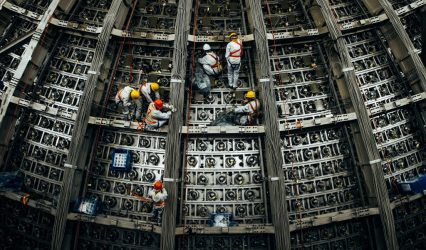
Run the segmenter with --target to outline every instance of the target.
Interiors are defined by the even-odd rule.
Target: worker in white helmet
[[[115,103],[122,107],[123,110],[123,114],[127,116],[129,115],[129,108],[132,104],[132,102],[134,102],[136,106],[136,119],[139,120],[141,119],[141,113],[142,105],[139,99],[140,99],[140,91],[136,90],[129,86],[126,86],[118,91],[115,97]],[[131,117],[127,117],[128,120]]]
[[[240,72],[241,64],[241,58],[243,55],[243,49],[242,40],[237,37],[239,36],[235,33],[231,33],[230,36],[231,41],[227,44],[226,49],[225,57],[227,61],[228,69],[228,82],[229,86],[235,90],[238,86],[239,70]]]
[[[203,67],[204,71],[207,75],[216,77],[217,75],[218,77],[222,70],[222,67],[220,63],[220,59],[211,49],[211,48],[209,44],[204,44],[203,46],[204,56],[198,59],[198,61]]]

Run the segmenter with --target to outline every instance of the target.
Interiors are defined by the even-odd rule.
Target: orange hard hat
[[[160,99],[158,99],[154,101],[154,104],[156,108],[160,110],[163,109],[163,101]]]
[[[162,182],[158,180],[159,181],[155,181],[153,185],[154,189],[157,190],[161,190],[163,187],[163,183]]]

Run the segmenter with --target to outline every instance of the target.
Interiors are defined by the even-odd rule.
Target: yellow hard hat
[[[140,97],[140,92],[137,90],[132,90],[130,95],[132,99],[139,99]]]
[[[229,37],[233,38],[231,37],[237,37],[238,36],[237,33],[233,32],[229,34]]]
[[[251,90],[247,92],[245,96],[245,97],[249,99],[253,99],[256,98],[256,95],[254,91]]]
[[[151,85],[151,90],[156,91],[158,91],[160,88],[159,84],[157,82],[153,82]]]

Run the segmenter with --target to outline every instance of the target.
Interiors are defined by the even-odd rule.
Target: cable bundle
[[[162,221],[162,234],[160,246],[161,249],[174,249],[175,237],[175,232],[177,216],[178,186],[179,172],[182,160],[181,155],[181,127],[183,124],[183,115],[185,99],[185,90],[186,60],[188,55],[187,50],[187,41],[189,32],[190,12],[192,5],[192,0],[179,1],[178,10],[176,19],[173,61],[172,76],[170,94],[170,101],[177,111],[171,117],[169,121],[165,160],[164,181],[165,187],[168,192],[167,205],[163,210]],[[170,181],[165,180],[170,179]]]
[[[95,90],[97,84],[98,76],[108,45],[110,34],[113,28],[114,22],[122,1],[120,0],[114,0],[105,18],[102,31],[99,36],[90,70],[96,74],[89,74],[88,77],[86,87],[80,101],[80,106],[77,114],[75,127],[74,128],[66,165],[70,166],[64,168],[63,179],[63,186],[59,198],[55,221],[53,229],[52,244],[52,249],[61,249],[66,225],[69,205],[74,182],[75,168],[79,162],[81,150],[86,132]]]
[[[402,23],[400,19],[394,10],[390,2],[386,0],[378,0],[379,4],[380,3],[393,26],[398,36],[406,47],[415,67],[416,72],[420,81],[423,91],[426,91],[426,70],[424,65],[419,56]]]
[[[257,67],[258,65],[261,78],[270,80],[261,83],[261,93],[263,104],[265,131],[265,136],[264,140],[265,150],[266,168],[268,175],[271,211],[272,217],[273,224],[274,222],[276,246],[277,249],[290,249],[290,236],[288,214],[285,190],[285,182],[283,170],[282,171],[283,162],[280,145],[280,135],[277,118],[277,109],[275,101],[275,96],[273,86],[272,74],[269,67],[269,54],[267,34],[262,12],[261,1],[254,0],[250,0],[249,4],[252,11],[254,34],[257,52],[256,54],[258,62]]]
[[[374,188],[377,199],[385,236],[385,239],[388,249],[397,249],[397,242],[393,216],[391,208],[384,176],[382,169],[381,162],[382,161],[376,144],[369,116],[365,107],[361,93],[357,83],[358,81],[354,71],[354,66],[351,61],[349,52],[345,41],[334,17],[326,0],[316,0],[321,7],[321,9],[331,36],[336,42],[337,50],[339,54],[342,68],[347,84],[352,103],[358,119],[359,129],[371,168]]]

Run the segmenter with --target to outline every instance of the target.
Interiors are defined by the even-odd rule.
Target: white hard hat
[[[203,50],[207,51],[210,50],[211,50],[211,48],[209,44],[204,44],[203,46]]]

